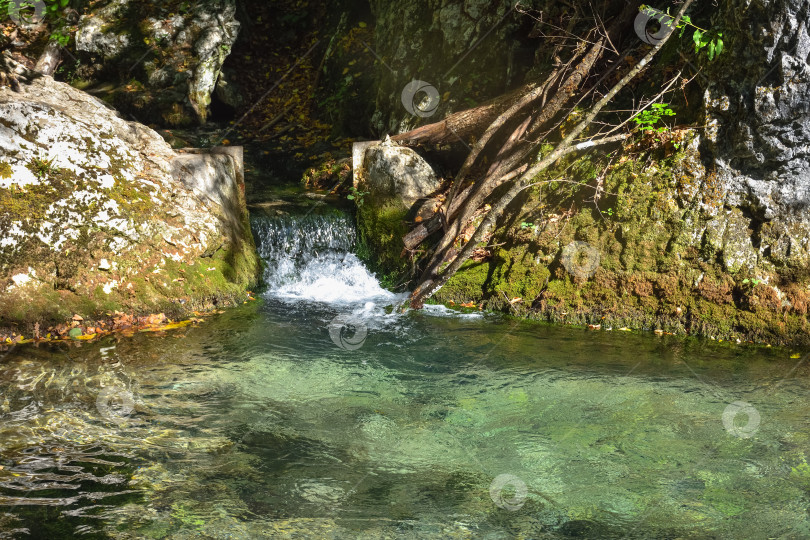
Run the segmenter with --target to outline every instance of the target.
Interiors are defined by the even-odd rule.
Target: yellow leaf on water
[[[177,321],[179,322],[170,323],[162,327],[160,328],[164,330],[169,330],[173,329],[182,328],[192,324],[193,320],[185,320],[183,321]]]
[[[795,354],[791,354],[790,358],[793,359],[797,359],[801,357],[801,354],[799,353],[793,353]]]
[[[349,72],[349,68],[347,67],[345,68],[344,69],[342,73],[344,75],[348,73]]]
[[[193,322],[190,320],[185,320],[164,325],[160,326],[148,326],[140,329],[141,332],[159,332],[181,328],[185,327]]]

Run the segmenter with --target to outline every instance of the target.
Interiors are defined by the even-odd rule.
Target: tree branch
[[[492,207],[461,251],[444,271],[434,280],[429,278],[422,281],[412,293],[410,303],[412,308],[421,309],[425,300],[446,283],[472,254],[476,245],[480,243],[512,200],[529,185],[532,179],[567,153],[575,140],[593,121],[599,113],[615,96],[623,88],[645,68],[671,37],[685,12],[694,0],[685,0],[665,36],[603,97],[559,144],[550,154],[528,169]]]

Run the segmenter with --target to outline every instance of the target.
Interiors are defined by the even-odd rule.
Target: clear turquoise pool
[[[265,257],[294,259],[286,280],[272,281],[262,300],[226,312],[198,326],[166,333],[50,347],[21,347],[3,354],[0,368],[0,538],[807,538],[810,501],[810,367],[780,350],[721,344],[677,337],[561,328],[492,315],[460,314],[435,307],[402,314],[389,308],[398,298],[368,281],[343,247],[329,249],[286,239],[264,247]],[[343,285],[357,293],[343,302],[333,294]]]

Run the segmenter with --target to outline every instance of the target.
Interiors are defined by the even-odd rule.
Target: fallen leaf
[[[148,325],[158,325],[166,320],[165,314],[162,313],[158,314],[153,314],[146,317],[144,322]]]
[[[175,322],[160,326],[153,326],[145,327],[140,330],[142,332],[154,332],[170,330],[181,328],[189,325],[194,321],[190,320],[186,320],[184,321]]]
[[[84,320],[83,317],[77,314],[74,314],[72,318],[73,321],[82,321]]]

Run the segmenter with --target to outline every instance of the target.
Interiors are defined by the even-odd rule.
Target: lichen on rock
[[[259,268],[244,204],[240,156],[230,149],[214,153],[179,155],[156,132],[137,123],[125,121],[100,100],[48,77],[41,77],[22,87],[20,94],[0,88],[0,159],[12,173],[0,181],[0,203],[5,211],[0,218],[0,325],[64,319],[75,313],[91,316],[110,309],[180,313],[240,297],[256,280]],[[190,172],[180,176],[180,163]]]

